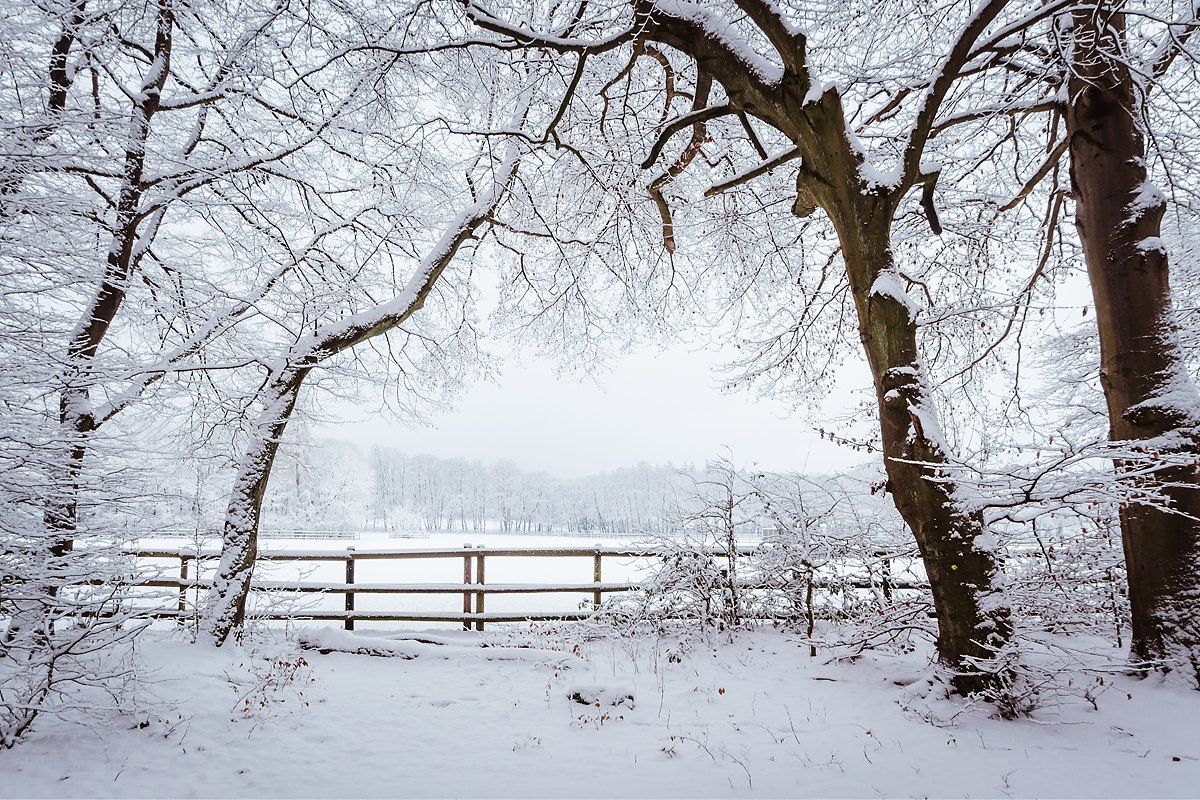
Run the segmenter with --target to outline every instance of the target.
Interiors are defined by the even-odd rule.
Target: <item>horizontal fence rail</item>
[[[251,615],[256,619],[277,621],[288,620],[342,621],[347,630],[353,630],[356,621],[420,622],[461,622],[464,629],[484,630],[484,623],[589,619],[599,608],[604,594],[644,590],[646,583],[628,581],[604,582],[603,558],[664,559],[676,556],[728,557],[729,551],[721,548],[671,549],[625,547],[546,547],[528,548],[468,546],[462,548],[303,550],[267,550],[257,553],[259,562],[344,562],[345,581],[256,580],[251,583],[251,591],[344,595],[344,610],[268,611]],[[178,576],[160,576],[135,582],[135,586],[178,589],[178,606],[170,609],[136,609],[136,616],[155,618],[182,618],[187,616],[187,590],[211,588],[213,580],[200,577],[202,562],[219,560],[219,551],[155,548],[126,551],[138,559],[178,559]],[[593,569],[591,582],[485,583],[486,558],[591,558]],[[355,581],[355,565],[359,561],[463,558],[463,582],[423,583],[363,582]],[[486,595],[553,594],[592,594],[591,608],[572,611],[486,612]],[[360,594],[411,595],[463,595],[462,612],[356,610],[355,597]],[[912,558],[912,552],[878,552],[882,567],[881,580],[856,579],[847,581],[811,580],[813,588],[825,589],[834,585],[860,589],[878,589],[888,601],[896,589],[928,589],[926,582],[893,579],[890,561],[896,558]],[[751,580],[735,582],[737,589],[781,589],[785,586]],[[754,555],[756,546],[737,547],[737,557]]]

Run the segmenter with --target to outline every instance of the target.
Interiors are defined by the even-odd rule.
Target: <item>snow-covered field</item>
[[[669,641],[634,638],[590,642],[573,655],[568,645],[532,639],[510,632],[442,635],[436,644],[394,640],[375,644],[415,659],[298,650],[290,639],[220,651],[150,632],[140,646],[151,671],[140,699],[153,707],[147,717],[100,715],[90,727],[47,719],[24,745],[0,755],[0,796],[250,796],[557,797],[650,796],[679,797],[755,796],[1188,797],[1200,792],[1200,695],[1114,674],[1095,687],[1098,710],[1080,696],[1066,693],[1025,720],[990,719],[987,707],[924,699],[909,685],[927,666],[926,654],[868,656],[853,663],[828,663],[779,632],[745,634],[732,643],[686,649]],[[318,640],[334,645],[360,641],[332,630]],[[572,692],[618,705],[584,706],[568,698]],[[480,643],[536,646],[541,650],[481,648]],[[1080,674],[1073,691],[1096,682]]]

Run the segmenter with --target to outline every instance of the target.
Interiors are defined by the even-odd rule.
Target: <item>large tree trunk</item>
[[[88,449],[87,438],[102,421],[93,416],[90,387],[94,379],[91,373],[99,348],[116,319],[127,293],[127,285],[147,248],[155,227],[161,220],[161,213],[152,217],[145,231],[140,229],[145,218],[139,213],[145,188],[143,179],[151,122],[160,105],[162,92],[169,74],[173,38],[174,12],[169,3],[159,5],[153,60],[144,75],[140,94],[135,98],[130,118],[122,171],[122,178],[112,226],[113,238],[106,256],[104,272],[95,293],[81,315],[68,343],[60,393],[59,426],[70,452],[59,474],[54,475],[57,495],[48,502],[45,517],[48,529],[60,537],[53,547],[59,554],[71,551],[78,515],[79,480]],[[55,78],[53,98],[60,105],[64,103],[65,79]]]
[[[43,519],[49,542],[47,550],[51,575],[73,549],[77,528],[81,478],[89,447],[88,440],[102,420],[94,417],[90,392],[96,355],[116,318],[126,295],[126,286],[147,245],[138,245],[139,226],[143,221],[138,212],[145,188],[143,179],[146,150],[153,116],[157,113],[169,71],[173,38],[174,12],[169,4],[162,4],[157,12],[154,57],[143,78],[142,90],[133,103],[110,247],[107,253],[104,272],[94,295],[83,311],[67,344],[59,392],[58,428],[64,452],[61,463],[54,466],[50,478],[53,493],[46,498]],[[50,64],[50,114],[46,125],[35,132],[35,142],[50,137],[65,106],[72,76],[67,61],[78,28],[83,24],[84,1],[77,0],[53,49]],[[32,621],[40,609],[31,607],[28,613],[15,614],[2,640],[12,640],[23,628],[40,623]],[[0,199],[20,188],[19,176],[0,174]],[[51,580],[39,589],[49,603],[55,602],[59,587]]]
[[[889,234],[897,205],[909,189],[934,177],[922,174],[921,157],[942,103],[974,53],[977,40],[1006,7],[1007,0],[987,0],[972,14],[947,52],[920,103],[894,180],[878,180],[862,171],[863,159],[836,84],[815,87],[804,36],[774,4],[752,0],[733,3],[744,20],[761,34],[752,46],[712,14],[654,0],[634,0],[635,24],[629,36],[666,45],[694,59],[697,75],[692,112],[663,127],[644,166],[653,164],[672,135],[690,125],[692,140],[666,174],[676,176],[689,164],[705,139],[704,122],[730,113],[753,117],[787,135],[796,149],[773,159],[759,146],[764,162],[739,177],[713,187],[710,192],[727,190],[794,156],[800,156],[795,211],[801,217],[823,208],[837,227],[847,271],[856,300],[860,330],[878,394],[886,468],[897,507],[914,534],[924,557],[939,618],[939,658],[956,672],[954,687],[962,693],[991,686],[1003,677],[978,672],[1011,637],[1010,613],[998,586],[996,564],[981,514],[963,509],[943,468],[949,461],[937,431],[937,414],[917,356],[916,325],[893,265]],[[515,46],[538,45],[554,50],[578,50],[560,38],[541,38],[496,17],[471,14],[478,26],[510,37]],[[664,246],[674,250],[674,231],[662,191],[663,182],[657,178],[650,187],[663,223]],[[710,79],[718,82],[728,100],[727,106],[705,106]],[[764,43],[774,49],[780,70],[756,56]]]
[[[884,220],[838,226],[846,265],[858,312],[860,336],[872,373],[877,396],[884,460],[889,489],[897,508],[917,541],[930,584],[939,630],[937,647],[940,661],[951,670],[954,689],[963,694],[991,689],[1006,679],[1004,665],[996,660],[997,652],[1008,643],[1012,631],[1009,607],[1003,594],[994,543],[978,511],[964,509],[955,496],[955,485],[946,470],[949,452],[941,434],[938,414],[918,353],[917,329],[914,313],[893,262],[888,233],[891,214],[887,210]]]
[[[1139,129],[1139,92],[1128,65],[1113,55],[1124,51],[1124,17],[1121,13],[1076,13],[1067,120],[1077,224],[1092,287],[1101,349],[1101,382],[1107,401],[1112,441],[1129,442],[1134,458],[1116,461],[1118,476],[1142,453],[1148,460],[1168,453],[1177,465],[1137,479],[1139,490],[1157,490],[1163,501],[1124,503],[1119,516],[1127,564],[1132,618],[1132,659],[1163,670],[1181,669],[1200,688],[1200,447],[1196,446],[1200,400],[1186,370],[1172,326],[1168,256],[1159,235],[1166,199],[1146,178],[1144,137]]]
[[[803,105],[819,156],[804,163],[798,176],[795,212],[801,217],[823,207],[837,231],[848,280],[854,297],[861,341],[870,367],[877,396],[882,447],[889,492],[918,545],[930,584],[939,630],[937,646],[939,661],[951,671],[954,690],[961,694],[999,689],[1010,679],[1006,659],[996,657],[1011,640],[1012,624],[996,554],[996,545],[979,512],[962,504],[948,469],[951,455],[941,433],[938,411],[919,354],[916,313],[896,266],[891,245],[891,228],[905,185],[869,186],[862,174],[862,157],[852,145],[839,95],[827,91],[818,102]]]
[[[231,494],[223,533],[222,552],[202,624],[202,633],[219,646],[244,622],[247,601],[257,553],[260,516],[274,460],[309,369],[287,369],[273,378],[266,391],[265,404],[259,416],[253,438],[241,461]]]
[[[785,63],[784,76],[774,85],[746,65],[741,55],[691,17],[677,17],[643,2],[649,35],[694,57],[702,72],[710,73],[720,82],[732,106],[788,134],[802,155],[794,213],[802,217],[823,208],[835,225],[857,308],[860,334],[877,390],[885,465],[894,502],[919,545],[930,582],[939,625],[938,658],[951,671],[954,690],[963,694],[994,688],[1008,679],[1007,668],[994,657],[1011,639],[1011,614],[1002,590],[993,547],[980,512],[963,510],[944,467],[949,457],[940,435],[937,411],[919,359],[915,319],[893,262],[890,235],[897,204],[919,175],[915,173],[888,186],[869,186],[838,90],[832,86],[813,98],[803,36],[789,31],[765,5],[746,4],[763,11],[754,21],[777,48]],[[974,37],[1004,5],[991,2],[971,23]],[[956,58],[965,59],[971,37],[967,35],[965,48]]]

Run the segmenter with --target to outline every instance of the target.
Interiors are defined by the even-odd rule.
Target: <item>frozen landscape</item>
[[[30,797],[1200,797],[1200,0],[0,0],[0,799]]]
[[[140,643],[148,668],[143,714],[103,718],[92,725],[49,725],[4,763],[5,797],[313,797],[876,797],[1194,797],[1200,778],[1197,693],[1126,678],[1106,667],[1076,676],[1091,685],[1095,707],[1068,686],[1043,709],[1018,722],[995,719],[988,706],[923,698],[911,688],[928,675],[928,654],[869,655],[851,664],[812,658],[793,636],[767,631],[739,636],[735,642],[681,647],[677,640],[640,638],[569,646],[570,638],[450,633],[438,644],[409,644],[412,660],[298,650],[292,642],[262,643],[253,648],[212,650],[149,634]],[[567,695],[599,686],[600,705],[580,705]],[[514,661],[490,653],[533,643],[563,650],[518,650]],[[350,634],[334,633],[329,643],[345,645]]]
[[[314,622],[256,623],[242,644],[213,648],[196,644],[190,623],[156,622],[131,648],[112,647],[95,666],[116,676],[104,690],[86,690],[5,759],[1,797],[473,797],[650,796],[673,797],[1191,797],[1200,783],[1200,694],[1186,687],[1127,675],[1126,655],[1099,637],[1037,636],[1025,643],[1025,658],[1043,685],[1028,688],[1032,705],[1017,719],[1001,719],[994,702],[948,697],[928,641],[896,649],[863,650],[844,644],[845,632],[824,622],[812,633],[768,623],[745,624],[738,632],[680,627],[621,632],[601,617],[589,622],[490,625],[485,633],[458,630],[458,624],[361,622],[354,633]],[[515,556],[489,576],[490,582],[527,584],[584,583],[592,560]],[[461,557],[447,563],[382,561],[363,581],[425,584],[461,580]],[[489,610],[566,611],[588,606],[589,593],[503,596],[489,599]],[[411,531],[402,538],[354,539],[355,551],[452,548],[464,534]],[[523,549],[579,547],[578,537],[473,533],[472,544]],[[453,612],[460,599],[383,595],[357,607]],[[614,559],[607,580],[653,581],[651,559]],[[268,562],[265,578],[322,582],[335,576],[287,562]],[[274,551],[326,552],[347,546],[346,540],[270,539]],[[288,607],[292,615],[340,607],[340,593]],[[631,548],[637,537],[609,535],[593,545]]]
[[[1016,719],[1002,719],[994,702],[949,697],[928,639],[868,651],[848,643],[847,625],[870,631],[870,618],[838,624],[822,619],[811,633],[794,623],[744,622],[734,631],[651,618],[636,623],[602,615],[585,622],[489,625],[486,632],[462,631],[455,622],[358,622],[355,633],[301,619],[306,613],[341,608],[342,595],[335,591],[286,604],[296,622],[253,623],[242,644],[213,648],[196,643],[193,620],[156,622],[138,638],[80,662],[111,678],[101,687],[81,690],[6,758],[0,797],[297,796],[364,797],[546,796],[783,797],[943,796],[1190,797],[1200,779],[1199,694],[1186,687],[1128,675],[1125,653],[1097,636],[1033,636],[1024,643],[1030,706]],[[361,584],[453,584],[462,580],[460,551],[664,547],[662,538],[613,534],[590,537],[412,530],[335,539],[271,537],[263,542],[274,553],[449,551],[450,559],[363,561],[355,576]],[[592,558],[489,556],[488,584],[587,584]],[[342,563],[267,561],[257,573],[264,581],[329,583],[341,579]],[[488,610],[569,611],[590,607],[590,592],[489,597]],[[454,613],[461,595],[359,595],[356,608]],[[653,558],[609,557],[604,580],[653,584],[661,570]],[[151,589],[138,601],[158,608],[175,601],[176,589]],[[187,541],[160,536],[137,541],[138,548],[184,548]],[[762,545],[762,533],[738,543],[744,549]]]

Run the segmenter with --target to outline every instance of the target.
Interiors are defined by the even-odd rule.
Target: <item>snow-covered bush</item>
[[[672,636],[685,646],[713,635],[768,624],[788,630],[815,657],[856,658],[869,648],[907,651],[938,636],[922,565],[907,530],[883,490],[883,472],[865,467],[843,475],[814,477],[739,470],[726,460],[711,463],[679,501],[675,536],[648,538],[645,548],[656,555],[644,590],[611,596],[586,626],[590,636],[611,636],[634,630]],[[1023,715],[1065,689],[1057,676],[1068,671],[1061,651],[1046,643],[1062,633],[1104,638],[1118,647],[1127,641],[1128,615],[1119,538],[1103,507],[1096,507],[1086,516],[1065,511],[1020,523],[997,519],[993,523],[1004,569],[1006,594],[1015,614],[1016,639],[987,658],[972,663],[971,669],[1003,676],[983,697],[1003,716]],[[1042,655],[1026,659],[1026,648]]]
[[[114,535],[102,536],[91,526],[78,529],[73,540],[65,541],[60,530],[47,525],[42,511],[46,504],[43,467],[27,448],[19,458],[22,442],[18,436],[6,441],[0,467],[0,543],[0,747],[14,747],[42,713],[77,717],[105,702],[87,687],[98,688],[116,706],[125,704],[120,695],[136,673],[131,644],[145,624],[128,618],[128,603],[136,577],[131,559],[122,553],[124,540]]]
[[[910,647],[914,636],[932,638],[934,631],[925,590],[920,585],[914,549],[889,500],[879,498],[873,471],[822,479],[738,470],[728,459],[710,462],[679,501],[675,535],[647,538],[646,550],[655,554],[654,565],[642,591],[611,596],[590,625],[608,630],[637,628],[661,631],[730,631],[765,624],[780,626],[800,635],[815,655],[818,647],[860,650],[876,646]]]

